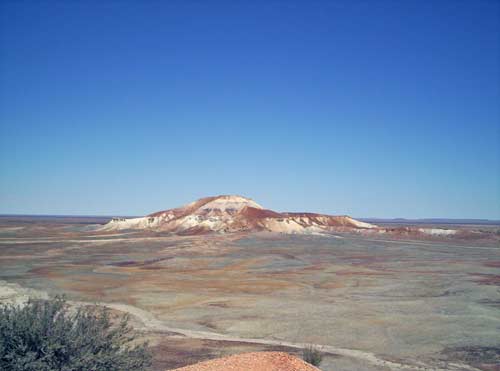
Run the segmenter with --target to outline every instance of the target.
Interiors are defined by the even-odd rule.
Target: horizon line
[[[462,217],[458,218],[442,217],[425,217],[421,218],[401,217],[372,217],[352,216],[348,215],[354,219],[380,221],[382,222],[387,221],[432,221],[483,221],[500,223],[500,219],[478,218],[472,218]],[[117,217],[132,218],[143,217],[147,215],[140,215],[104,214],[51,214],[43,213],[39,214],[21,213],[0,213],[0,218],[11,217],[54,217],[61,218],[68,217],[91,218],[110,218]],[[347,214],[324,214],[327,215],[345,215]]]

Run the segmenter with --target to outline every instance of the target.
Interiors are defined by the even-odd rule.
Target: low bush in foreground
[[[311,345],[303,349],[303,360],[315,366],[319,366],[322,361],[323,357],[322,352],[317,348]]]
[[[118,323],[112,323],[108,310],[103,308],[83,307],[71,312],[62,297],[49,300],[32,300],[23,306],[14,306],[10,305],[0,306],[0,370],[7,371],[143,371],[150,365],[151,358],[146,344],[136,345],[126,316]]]

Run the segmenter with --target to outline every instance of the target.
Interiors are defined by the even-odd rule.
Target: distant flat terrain
[[[376,218],[357,218],[365,222],[366,222],[388,227],[393,226],[410,226],[427,227],[450,228],[455,228],[457,229],[466,227],[468,228],[475,227],[483,230],[500,229],[500,220],[480,219],[451,219],[441,218],[419,219],[412,219],[396,218],[392,219]]]
[[[431,238],[419,240],[351,234],[332,236],[294,236],[265,233],[192,236],[178,236],[155,232],[97,231],[93,224],[107,222],[110,218],[92,217],[17,217],[1,216],[0,221],[0,281],[10,287],[29,288],[53,295],[63,293],[75,301],[110,303],[117,310],[133,312],[159,351],[155,362],[157,369],[177,367],[223,354],[281,347],[296,352],[295,344],[307,343],[323,345],[331,351],[322,366],[323,370],[363,370],[409,368],[473,369],[495,370],[500,358],[500,247],[496,241]],[[175,329],[183,330],[183,337],[175,336]]]

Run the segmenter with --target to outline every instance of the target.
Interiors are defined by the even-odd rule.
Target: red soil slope
[[[217,359],[203,362],[173,370],[174,371],[319,371],[319,369],[295,357],[283,352],[255,352],[251,353],[246,353]]]

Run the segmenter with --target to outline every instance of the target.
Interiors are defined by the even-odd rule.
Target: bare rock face
[[[218,196],[203,198],[181,207],[154,213],[144,217],[127,219],[115,218],[103,227],[102,230],[146,229],[191,235],[213,232],[225,233],[251,231],[266,231],[293,234],[305,234],[324,233],[341,230],[364,229],[376,228],[376,226],[368,223],[361,222],[347,216],[334,216],[310,213],[281,213],[265,209],[250,198],[234,195],[222,195]]]
[[[283,352],[254,352],[252,353],[246,353],[217,359],[203,362],[177,369],[171,371],[260,371],[319,371],[319,369],[295,357]]]

